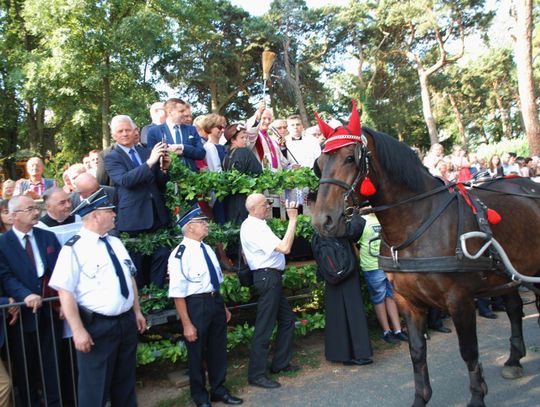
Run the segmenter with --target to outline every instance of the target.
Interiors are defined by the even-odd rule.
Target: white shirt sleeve
[[[63,246],[60,252],[56,264],[49,282],[49,286],[57,290],[62,289],[70,292],[74,294],[79,283],[80,267],[76,255],[71,246]]]

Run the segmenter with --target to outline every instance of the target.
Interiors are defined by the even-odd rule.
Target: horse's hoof
[[[524,373],[523,372],[523,368],[520,366],[503,366],[503,367],[501,371],[501,376],[506,379],[510,380],[517,379],[523,377]]]

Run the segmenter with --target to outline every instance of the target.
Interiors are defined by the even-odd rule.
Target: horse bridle
[[[362,142],[356,144],[354,155],[355,164],[358,170],[358,172],[352,184],[349,184],[341,180],[334,178],[321,178],[318,184],[331,184],[339,186],[345,190],[343,197],[343,213],[347,222],[349,222],[355,214],[359,214],[364,206],[368,203],[359,199],[360,194],[356,191],[360,183],[368,174],[371,155],[370,151],[367,148],[367,141],[363,135],[362,138]],[[322,175],[317,163],[315,163],[315,173],[320,176]],[[348,205],[351,198],[352,205]]]

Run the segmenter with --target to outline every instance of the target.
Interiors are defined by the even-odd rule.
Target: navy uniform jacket
[[[11,230],[0,236],[0,279],[6,294],[14,298],[16,302],[23,302],[26,297],[31,294],[43,295],[44,286],[48,281],[54,269],[61,246],[53,232],[34,227],[33,233],[42,260],[44,265],[44,277],[38,278],[35,266],[31,265],[30,261],[26,252],[14,232]],[[35,319],[30,308],[22,307],[22,314],[21,316],[25,332],[31,332],[35,330]]]
[[[116,188],[117,209],[116,228],[121,232],[137,232],[151,230],[168,225],[170,221],[170,214],[165,205],[164,194],[169,175],[163,173],[159,167],[159,161],[151,169],[146,163],[150,155],[150,150],[140,146],[134,146],[141,159],[142,164],[136,168],[129,155],[116,145],[105,158],[105,166],[111,180]]]
[[[201,160],[205,158],[205,152],[202,141],[195,127],[190,125],[181,124],[180,129],[183,137],[184,145],[183,155],[178,156],[194,171],[198,171],[194,160]],[[169,129],[167,123],[154,126],[148,130],[147,148],[151,149],[158,143],[162,141],[163,136],[165,136],[167,144],[178,144]]]

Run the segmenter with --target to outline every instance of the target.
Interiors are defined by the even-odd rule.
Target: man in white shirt
[[[240,234],[242,248],[248,264],[253,273],[254,285],[259,294],[255,327],[251,345],[250,358],[248,372],[248,380],[251,385],[266,388],[276,388],[281,386],[278,382],[267,377],[266,372],[269,343],[273,328],[277,320],[278,327],[271,371],[275,373],[297,371],[298,367],[291,365],[295,315],[282,290],[282,274],[285,268],[285,255],[290,252],[294,239],[298,212],[296,202],[286,202],[286,207],[289,223],[283,239],[279,239],[271,230],[266,222],[270,214],[271,204],[263,194],[250,194],[246,200],[246,208],[249,214],[247,219],[242,223]]]
[[[315,161],[321,154],[321,149],[319,144],[315,138],[304,136],[304,127],[299,115],[295,115],[288,117],[287,122],[289,135],[286,138],[287,142],[286,144],[289,151],[288,157],[291,162],[296,163],[303,167],[312,168]]]
[[[77,352],[78,370],[78,406],[83,407],[103,406],[110,400],[112,406],[133,407],[137,406],[135,386],[136,353],[138,341],[138,332],[145,332],[146,323],[139,306],[137,286],[134,278],[136,270],[126,249],[120,240],[106,233],[113,228],[116,215],[104,192],[100,190],[92,196],[82,201],[75,211],[83,219],[83,226],[79,233],[67,242],[61,250],[49,285],[58,291],[63,312],[73,333],[73,341]]]
[[[169,258],[168,267],[170,277],[169,296],[174,298],[176,309],[181,320],[187,349],[191,396],[196,405],[200,407],[210,406],[209,401],[220,401],[226,404],[235,405],[242,404],[242,400],[231,395],[224,385],[226,376],[227,360],[227,324],[231,316],[219,291],[223,277],[218,260],[214,251],[202,241],[208,234],[208,220],[197,205],[178,221],[184,236],[182,242],[174,249]],[[211,389],[210,398],[205,385],[205,364]]]

